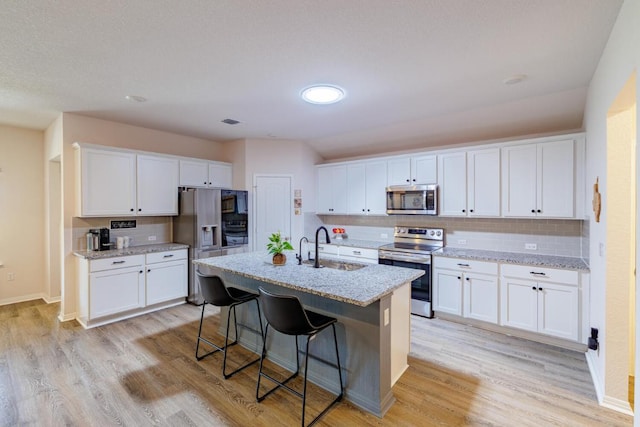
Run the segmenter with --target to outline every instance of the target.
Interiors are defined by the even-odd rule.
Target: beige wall
[[[619,357],[626,358],[628,351],[628,343],[608,342],[607,335],[618,327],[614,312],[615,308],[607,303],[611,293],[609,288],[616,285],[607,281],[607,265],[608,251],[607,224],[611,220],[607,204],[610,186],[607,180],[607,113],[625,84],[640,64],[640,25],[640,0],[625,0],[590,85],[589,89],[584,122],[587,135],[587,153],[586,180],[589,190],[599,176],[603,207],[600,223],[595,221],[593,214],[589,215],[591,287],[590,306],[589,314],[591,326],[599,328],[601,347],[599,351],[589,351],[588,358],[599,400],[604,404],[620,410],[630,409],[625,397],[620,395],[620,391],[624,386],[609,384],[620,379],[607,376],[607,367],[615,362]],[[638,98],[638,89],[636,88],[636,103]],[[634,140],[638,140],[637,130]]]
[[[44,273],[45,269],[44,256],[44,194],[45,190],[43,169],[44,155],[43,132],[12,127],[0,126],[0,261],[5,265],[0,268],[0,305],[37,298],[45,297]],[[15,274],[15,280],[8,281],[8,273]]]

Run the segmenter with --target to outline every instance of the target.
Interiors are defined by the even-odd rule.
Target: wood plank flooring
[[[75,322],[58,323],[59,305],[34,301],[0,307],[0,426],[108,426],[112,425],[131,426],[295,426],[300,424],[300,400],[286,392],[278,391],[259,404],[255,402],[256,364],[227,380],[221,376],[221,354],[196,362],[194,355],[200,307],[184,305],[86,331]],[[410,367],[393,389],[397,401],[382,420],[343,402],[339,403],[317,424],[323,426],[470,426],[483,425],[506,426],[631,426],[633,418],[599,406],[583,354],[436,319],[425,319],[412,316],[412,346]],[[321,390],[311,387],[309,417],[314,416],[331,397]],[[209,307],[205,332],[220,344],[224,339],[216,332],[219,322],[218,312]],[[256,356],[236,345],[229,353],[230,368]],[[282,373],[276,367],[270,366],[272,373]]]

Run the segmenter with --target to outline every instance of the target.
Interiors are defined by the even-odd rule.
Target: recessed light
[[[125,99],[132,102],[136,102],[140,103],[148,101],[147,100],[145,97],[133,95],[127,95],[126,94]]]
[[[314,85],[306,88],[301,92],[301,96],[306,102],[314,104],[332,104],[341,101],[345,96],[345,91],[340,87],[333,85]]]
[[[503,84],[507,85],[511,85],[519,83],[527,79],[529,77],[525,74],[515,74],[503,80]]]

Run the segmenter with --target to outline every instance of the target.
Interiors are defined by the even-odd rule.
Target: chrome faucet
[[[318,239],[320,230],[324,230],[326,238],[326,243],[329,244],[331,243],[328,231],[324,226],[320,226],[316,231],[315,236],[315,257],[314,268],[320,268],[318,253]]]
[[[309,239],[304,236],[300,239],[299,244],[299,254],[296,254],[296,258],[298,261],[298,265],[301,265],[303,260],[302,253],[302,241],[305,240],[306,240],[308,244],[309,241],[307,240]],[[309,256],[308,257],[309,259]]]

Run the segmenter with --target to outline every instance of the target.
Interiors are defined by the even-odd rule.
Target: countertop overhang
[[[194,264],[215,268],[240,275],[249,278],[317,295],[331,299],[363,307],[371,304],[392,293],[396,289],[410,282],[423,275],[424,271],[420,270],[376,264],[367,264],[359,270],[347,271],[329,268],[321,268],[317,269],[308,264],[298,265],[291,255],[286,264],[281,266],[273,265],[271,261],[273,255],[260,251],[194,260]],[[344,261],[327,257],[327,260]]]

